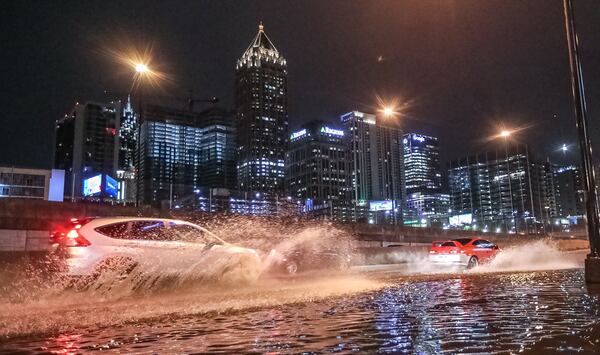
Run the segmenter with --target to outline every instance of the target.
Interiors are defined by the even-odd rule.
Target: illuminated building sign
[[[326,126],[324,126],[321,128],[321,132],[327,134],[328,134],[339,136],[344,136],[344,132],[341,130],[333,129]]]
[[[394,202],[391,200],[385,200],[383,201],[370,201],[369,204],[369,210],[372,211],[389,211],[394,209]]]
[[[306,129],[302,129],[302,130],[292,133],[290,137],[290,140],[296,139],[303,136],[307,134],[307,133]]]
[[[425,141],[425,137],[419,135],[413,134],[412,139],[420,142],[424,142]]]

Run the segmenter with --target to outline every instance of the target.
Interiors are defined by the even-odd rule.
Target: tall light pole
[[[148,65],[142,62],[133,63],[135,72],[134,77],[134,81],[137,81],[138,85],[137,87],[138,93],[138,108],[137,127],[136,148],[137,164],[135,177],[136,181],[136,206],[139,207],[140,203],[140,182],[141,160],[141,141],[140,143],[141,135],[142,114],[143,110],[142,106],[143,86],[143,79],[147,77],[153,73],[149,68]]]
[[[399,113],[394,105],[387,105],[380,109],[380,111],[386,119],[392,119],[398,117]],[[397,225],[397,215],[399,211],[402,211],[402,208],[398,209],[398,201],[402,201],[402,192],[394,191],[397,197],[399,196],[399,198],[394,198],[393,200],[391,213],[393,214],[394,225]],[[401,152],[401,164],[403,164],[402,151]],[[403,167],[400,172],[404,171]],[[403,179],[405,177],[400,177]],[[390,185],[394,186],[393,184]]]
[[[514,208],[512,188],[512,182],[510,168],[510,161],[508,151],[508,138],[511,136],[512,132],[507,130],[502,130],[499,135],[504,140],[505,156],[507,167],[507,175],[509,186],[509,191],[510,205],[511,211],[510,218],[512,219],[515,230],[515,234],[519,233],[518,232],[518,228],[517,221],[514,215]],[[507,233],[508,231],[508,223],[506,223]]]
[[[570,66],[573,99],[578,132],[578,138],[582,162],[582,178],[586,195],[586,207],[588,234],[590,246],[590,254],[587,255],[585,263],[585,277],[587,282],[596,283],[600,283],[600,234],[599,229],[600,225],[597,212],[597,204],[595,190],[595,180],[592,156],[592,149],[588,127],[587,112],[582,69],[572,3],[572,0],[563,0],[566,32]]]

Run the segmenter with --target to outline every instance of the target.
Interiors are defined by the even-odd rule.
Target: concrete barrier
[[[19,252],[38,251],[46,251],[50,249],[49,236],[49,231],[27,230],[0,230],[0,252],[11,252],[15,251]]]

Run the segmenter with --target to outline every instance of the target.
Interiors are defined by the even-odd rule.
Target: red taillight
[[[51,238],[53,243],[56,243],[71,247],[86,247],[92,244],[89,241],[79,234],[78,229],[72,229],[65,233],[57,232],[53,233]]]
[[[430,250],[430,252],[428,253],[433,254],[437,252],[434,250]]]

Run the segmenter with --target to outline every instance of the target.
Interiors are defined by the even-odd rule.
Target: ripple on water
[[[565,270],[512,274],[455,275],[444,278],[424,278],[398,279],[394,285],[375,291],[296,304],[286,304],[260,309],[234,311],[223,314],[186,317],[172,320],[168,318],[147,323],[102,329],[86,329],[77,334],[67,334],[42,340],[24,339],[9,341],[0,346],[0,350],[64,351],[71,349],[89,350],[114,349],[129,353],[153,351],[158,353],[205,352],[228,353],[251,352],[262,353],[272,351],[295,353],[302,351],[329,352],[350,351],[369,352],[374,351],[420,353],[454,353],[459,350],[472,353],[517,352],[521,350],[567,349],[600,350],[600,328],[595,323],[600,313],[598,296],[587,292],[581,270]]]

